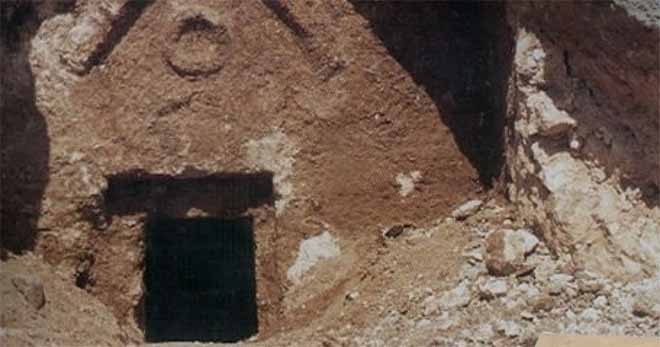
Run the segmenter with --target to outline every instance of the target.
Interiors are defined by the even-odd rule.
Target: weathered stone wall
[[[144,230],[150,211],[134,210],[121,214],[108,213],[108,180],[121,176],[137,178],[152,175],[185,180],[209,175],[271,173],[275,201],[239,211],[256,219],[259,296],[263,326],[278,330],[282,313],[319,310],[355,271],[355,261],[375,252],[382,229],[397,224],[427,224],[479,191],[482,183],[498,175],[501,133],[504,127],[509,198],[519,207],[519,214],[533,224],[558,255],[572,257],[576,266],[615,277],[640,277],[658,270],[660,262],[660,148],[657,8],[638,1],[618,1],[614,3],[510,2],[505,9],[509,28],[499,20],[505,16],[501,4],[314,1],[82,1],[74,2],[26,2],[20,16],[4,13],[19,30],[2,32],[2,224],[3,248],[13,252],[35,251],[110,307],[132,339],[140,339]],[[167,216],[225,216],[228,212],[208,204],[200,210],[186,194],[183,208]],[[342,254],[333,271],[306,278],[303,270],[332,255]],[[298,253],[320,247],[324,251],[300,257]],[[506,106],[507,119],[497,118]]]
[[[609,3],[557,3],[545,2],[523,3],[515,2],[508,5],[508,21],[515,30],[515,53],[509,87],[507,162],[511,182],[508,189],[511,200],[518,204],[522,216],[537,225],[547,242],[562,256],[571,256],[578,267],[612,276],[627,278],[647,275],[659,270],[660,258],[660,181],[659,36],[657,14],[653,23],[654,9],[645,11],[652,20],[640,20],[625,10],[632,4],[622,1],[623,7]]]
[[[11,249],[16,252],[34,250],[111,308],[132,338],[140,339],[144,230],[149,211],[132,211],[120,215],[107,212],[106,190],[111,177],[157,175],[185,180],[212,174],[271,173],[275,190],[273,209],[245,210],[266,227],[257,227],[257,266],[269,266],[259,282],[274,284],[259,289],[260,306],[272,309],[260,317],[263,328],[284,324],[275,314],[305,308],[305,301],[295,300],[292,308],[277,306],[290,291],[302,292],[287,277],[288,268],[296,261],[301,240],[326,232],[335,238],[345,263],[317,283],[302,280],[300,286],[313,286],[303,297],[321,308],[326,290],[335,290],[353,270],[352,259],[376,250],[381,229],[394,224],[431,222],[479,190],[478,172],[463,153],[471,142],[454,136],[446,120],[451,117],[438,100],[447,87],[441,84],[426,89],[416,83],[369,28],[369,23],[347,2],[289,2],[287,14],[258,1],[89,1],[79,1],[43,21],[32,38],[24,39],[23,60],[11,58],[23,74],[15,79],[35,87],[14,97],[16,108],[3,113],[3,122],[25,120],[19,109],[32,108],[39,122],[11,128],[3,144],[3,167],[15,157],[35,157],[17,148],[38,150],[41,162],[29,164],[42,177],[18,183],[17,188],[34,188],[33,201],[22,203],[20,190],[7,192],[3,205],[3,218],[17,213],[4,208],[12,205],[32,224],[3,223],[3,233],[18,240],[30,240]],[[189,209],[174,216],[217,215],[218,211]],[[426,43],[425,35],[447,35],[428,31],[414,40]],[[405,46],[404,54],[415,53],[415,46]],[[360,243],[360,253],[345,251]],[[450,15],[440,6],[435,6],[440,15]],[[275,236],[258,236],[271,229]]]

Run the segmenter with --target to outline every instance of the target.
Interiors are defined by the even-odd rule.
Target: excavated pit
[[[503,4],[385,3],[353,1],[352,6],[370,27],[358,33],[376,38],[370,45],[395,59],[381,67],[392,81],[412,79],[402,91],[406,96],[376,92],[377,82],[355,72],[361,70],[333,57],[336,52],[321,45],[326,38],[304,17],[279,5],[267,6],[291,32],[297,46],[320,81],[351,95],[344,106],[303,104],[314,111],[332,110],[333,116],[353,119],[354,113],[365,113],[364,119],[350,128],[342,128],[345,119],[332,120],[328,129],[318,123],[324,114],[307,119],[308,114],[292,108],[285,115],[277,113],[280,101],[269,103],[271,98],[245,99],[229,94],[209,96],[204,90],[218,91],[217,85],[203,84],[183,96],[154,94],[153,109],[140,110],[131,94],[122,110],[108,109],[92,127],[84,128],[86,120],[80,119],[81,133],[110,136],[103,145],[72,144],[59,152],[69,154],[79,146],[85,160],[60,157],[55,162],[57,178],[67,179],[67,189],[57,180],[47,198],[52,202],[63,196],[74,201],[75,213],[54,212],[49,223],[77,223],[77,217],[88,227],[75,245],[64,244],[57,233],[49,233],[40,250],[53,262],[72,259],[76,269],[73,282],[107,305],[131,338],[155,342],[190,340],[232,342],[258,334],[260,338],[306,324],[318,317],[340,290],[335,278],[312,290],[318,297],[305,309],[290,308],[284,318],[282,304],[292,284],[285,281],[286,268],[294,260],[300,241],[330,224],[338,240],[353,232],[353,224],[365,230],[354,239],[364,239],[382,223],[408,221],[410,216],[438,215],[474,192],[477,171],[482,187],[491,187],[501,174],[506,79],[510,39],[503,17]],[[144,76],[145,88],[156,85],[168,91],[189,88],[192,79],[166,80],[192,74],[204,84],[212,78],[221,81],[238,69],[229,52],[249,62],[244,68],[264,65],[240,50],[247,34],[228,22],[196,15],[178,17],[170,23],[170,35],[148,56],[155,70],[163,60],[168,69]],[[160,152],[178,168],[185,166],[182,158],[200,164],[213,150],[215,165],[231,167],[246,138],[258,144],[255,150],[300,154],[295,168],[309,177],[279,174],[299,191],[286,218],[278,219],[273,205],[278,197],[272,172],[244,173],[213,173],[191,170],[179,175],[149,173],[150,168],[169,171],[152,160],[137,160],[145,169],[124,172],[137,147],[145,157]],[[161,10],[161,5],[150,1],[143,4],[128,2],[84,64],[85,83],[122,69],[122,50],[134,49],[131,32],[155,28],[143,17]],[[33,209],[23,213],[35,235],[29,238],[31,243],[38,241],[36,221],[49,175],[49,139],[45,124],[28,129],[39,136],[8,126],[11,141],[3,141],[3,150],[17,158],[34,157],[41,176],[20,187],[34,188]],[[427,170],[412,194],[427,194],[404,200],[392,185],[400,171]],[[292,105],[302,100],[321,102],[320,94],[280,96],[291,91],[244,85],[241,96],[257,89],[279,97]],[[39,123],[42,117],[35,106],[32,83],[21,92],[29,108],[3,120],[11,125],[26,111]],[[3,217],[20,215],[7,209],[21,208],[19,191],[3,190]],[[93,182],[92,176],[108,184],[101,194],[84,192],[76,184]],[[217,43],[220,52],[189,56],[185,44],[206,48],[208,42]],[[281,126],[299,149],[278,137],[258,139]],[[121,93],[131,89],[112,82],[102,89],[116,94],[111,100],[122,100]],[[259,164],[284,170],[293,165],[293,158],[277,159],[278,163]],[[316,132],[295,133],[288,128],[301,121]],[[375,177],[373,167],[384,163],[389,174]],[[344,75],[365,86],[338,85]],[[29,139],[41,141],[30,147],[11,146]],[[72,92],[90,105],[101,99],[80,97],[81,89]],[[261,114],[291,120],[292,124],[271,121]],[[272,46],[264,55],[295,48]],[[191,63],[201,71],[172,68]],[[374,161],[350,161],[364,153]],[[370,97],[357,96],[357,88],[369,90]],[[66,127],[59,126],[54,134],[64,137]],[[22,152],[13,148],[34,148],[34,154]],[[21,65],[29,73],[26,51]],[[90,114],[107,107],[105,99]],[[359,179],[347,171],[365,171]],[[105,164],[93,165],[91,158],[99,158]],[[281,66],[298,75],[297,67]],[[377,112],[382,101],[393,102]],[[409,162],[390,164],[405,156]],[[234,100],[241,105],[216,103]],[[66,195],[70,189],[77,192],[73,198]],[[423,153],[432,145],[435,154]],[[64,170],[84,163],[79,170]],[[204,140],[190,146],[197,136]],[[340,152],[355,150],[344,158]],[[16,160],[14,171],[22,169]],[[219,128],[227,134],[212,133]],[[254,158],[268,157],[260,152]]]
[[[617,276],[646,276],[657,270],[660,182],[658,148],[657,29],[644,28],[614,3],[344,1],[164,1],[4,1],[0,3],[0,115],[0,237],[0,258],[31,252],[55,267],[72,290],[82,289],[101,304],[98,309],[75,308],[98,318],[108,308],[122,344],[178,341],[231,342],[296,336],[295,330],[329,333],[322,345],[332,345],[340,325],[359,331],[389,311],[415,317],[406,295],[429,284],[446,285],[452,271],[441,267],[460,256],[447,250],[458,245],[446,238],[413,258],[421,264],[411,267],[397,259],[388,265],[386,252],[398,257],[393,239],[383,241],[381,232],[403,224],[424,230],[469,198],[488,200],[487,211],[504,182],[517,211],[506,219],[534,229],[551,250],[580,260],[560,271],[585,270]],[[335,251],[311,255],[303,242],[320,235]],[[409,289],[397,305],[369,300],[392,289]],[[69,330],[45,326],[47,343],[65,345],[51,332]],[[287,277],[299,258],[307,262],[299,277]],[[400,320],[375,335],[400,334]],[[478,316],[464,306],[441,314]],[[57,304],[55,292],[46,292],[46,310]],[[553,114],[567,115],[557,125],[543,123]],[[388,275],[404,271],[409,277],[394,283]],[[447,262],[434,264],[436,254],[447,256]],[[357,280],[374,291],[355,290]],[[74,314],[69,325],[86,325]],[[423,239],[398,243],[411,248]],[[421,274],[425,261],[431,265],[422,280]]]

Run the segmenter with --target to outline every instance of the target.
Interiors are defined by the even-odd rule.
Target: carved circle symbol
[[[231,40],[227,29],[224,25],[212,22],[200,14],[179,20],[171,41],[165,52],[165,61],[179,76],[206,76],[216,73],[221,70],[229,56]]]

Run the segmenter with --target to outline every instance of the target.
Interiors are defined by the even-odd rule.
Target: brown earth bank
[[[4,307],[0,337],[13,345],[116,345],[201,340],[265,345],[374,346],[532,346],[541,331],[659,336],[660,290],[656,291],[660,249],[658,63],[658,6],[635,1],[589,4],[565,3],[251,0],[247,1],[118,0],[38,1],[7,0],[0,3],[2,77],[1,238]],[[75,310],[70,306],[72,295],[80,298]]]

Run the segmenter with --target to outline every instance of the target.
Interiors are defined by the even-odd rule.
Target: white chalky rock
[[[413,192],[415,188],[415,184],[421,180],[422,176],[421,171],[413,171],[407,174],[403,173],[399,173],[396,177],[396,181],[400,188],[399,192],[401,196],[405,197],[409,195]]]
[[[479,210],[483,204],[483,200],[470,200],[457,208],[451,213],[452,217],[458,220],[462,220],[465,219],[479,211]]]
[[[294,283],[300,283],[304,274],[308,271],[320,261],[324,259],[332,258],[340,255],[340,249],[335,238],[327,231],[325,231],[321,234],[302,241],[299,248],[299,253],[297,258],[293,265],[288,269],[287,276],[290,281]]]
[[[486,264],[488,269],[491,274],[499,276],[505,276],[521,270],[524,266],[525,257],[534,251],[539,241],[532,233],[525,229],[512,230],[510,229],[502,229],[489,234],[486,239]]]
[[[522,248],[526,256],[527,255],[533,252],[538,245],[539,241],[537,237],[528,229],[518,229],[513,233],[512,237],[518,239],[513,242],[519,242],[522,244]]]
[[[537,121],[536,127],[537,127],[539,133],[545,136],[551,136],[566,133],[567,131],[576,127],[577,123],[574,119],[569,116],[567,112],[558,109],[551,98],[544,92],[540,92],[535,94],[530,95],[527,101],[535,115],[533,119]]]
[[[579,316],[582,321],[587,321],[592,322],[596,321],[600,318],[601,314],[601,312],[593,308],[587,308]]]
[[[497,331],[504,334],[505,336],[510,337],[515,337],[519,336],[522,332],[521,326],[516,323],[516,322],[508,320],[504,320],[497,323]]]
[[[577,285],[573,283],[574,277],[570,275],[566,274],[555,274],[550,276],[549,281],[549,286],[548,288],[551,294],[559,294],[564,291],[569,289],[574,286],[577,290]]]
[[[423,305],[424,315],[429,316],[439,312],[442,309],[447,309],[466,306],[470,303],[471,297],[471,290],[468,282],[464,280],[455,288],[445,292],[440,298],[431,296],[424,300]]]
[[[489,324],[483,324],[478,327],[479,328],[474,331],[472,336],[476,341],[487,342],[491,341],[494,337],[495,333],[492,326]]]
[[[485,298],[494,298],[503,296],[507,294],[509,287],[504,279],[489,279],[479,284],[479,291],[481,296]]]
[[[457,287],[445,293],[440,299],[440,303],[441,307],[445,308],[464,307],[468,305],[470,301],[471,297],[471,290],[469,285],[466,281],[462,281]]]
[[[604,308],[607,306],[608,302],[607,298],[603,296],[598,296],[593,302],[594,306],[600,308]]]

